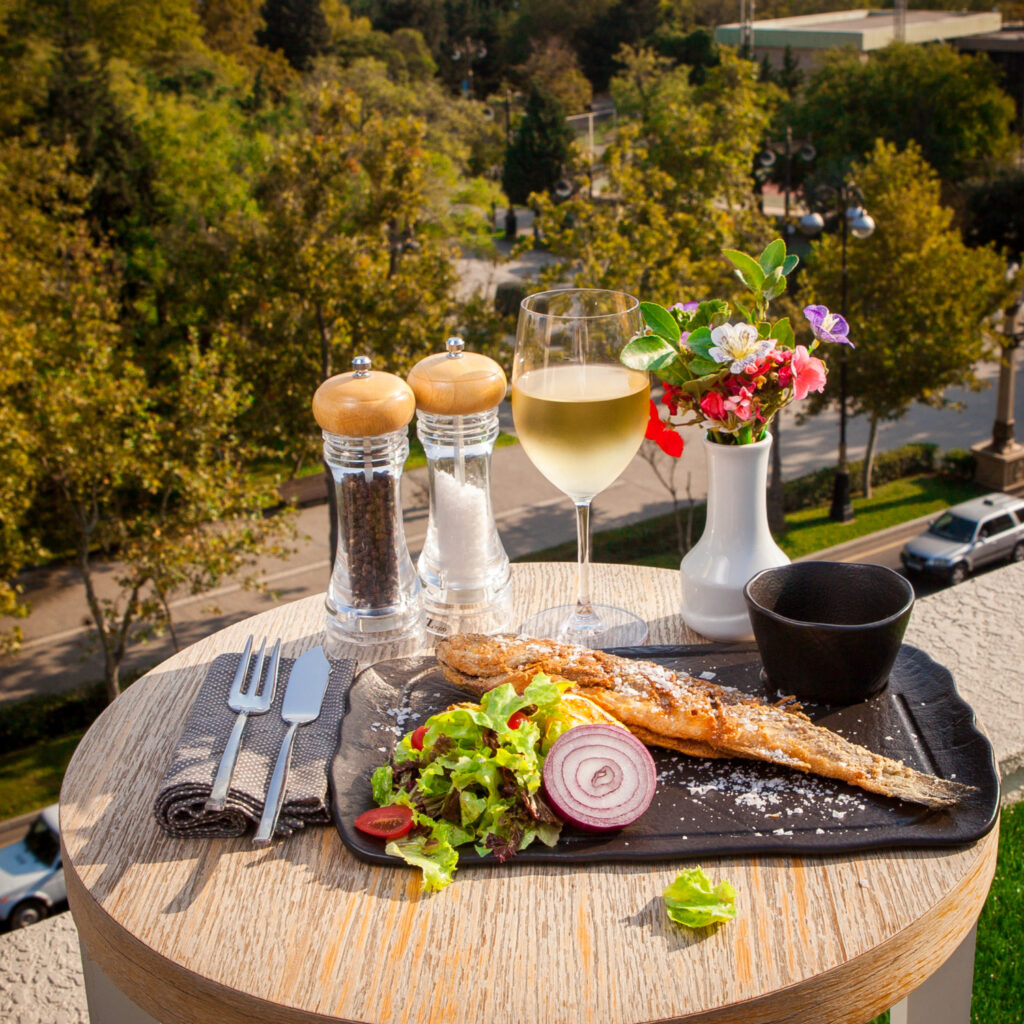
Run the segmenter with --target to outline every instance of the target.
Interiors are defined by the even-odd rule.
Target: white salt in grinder
[[[498,432],[498,407],[506,394],[507,380],[499,364],[482,354],[465,352],[462,338],[448,338],[445,353],[431,355],[415,365],[407,379],[416,399],[417,432],[429,464],[429,517],[426,538],[417,565],[421,582],[427,632],[437,638],[460,632],[492,633],[509,629],[512,624],[512,595],[509,562],[494,522],[490,490],[491,455]]]

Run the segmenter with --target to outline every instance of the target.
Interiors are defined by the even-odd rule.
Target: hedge
[[[85,729],[94,721],[107,705],[105,685],[98,683],[77,689],[60,693],[44,694],[0,706],[0,755],[29,747],[42,740]]]
[[[894,450],[878,454],[874,461],[873,484],[878,485],[917,474],[935,472],[937,445],[920,443],[905,445]],[[836,467],[828,467],[783,484],[783,499],[784,511],[791,512],[829,503],[832,499]],[[863,460],[848,463],[852,486],[855,491],[862,491],[863,473]]]

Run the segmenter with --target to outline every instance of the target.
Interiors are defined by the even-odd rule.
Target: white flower
[[[730,371],[735,374],[741,373],[748,367],[761,362],[776,345],[775,339],[761,339],[758,335],[757,328],[750,324],[742,323],[737,325],[727,324],[714,328],[711,333],[713,345],[708,350],[711,358],[718,363],[731,362]]]

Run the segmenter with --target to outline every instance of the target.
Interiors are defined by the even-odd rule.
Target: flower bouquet
[[[684,449],[678,427],[694,424],[705,427],[708,484],[705,532],[680,563],[682,619],[699,634],[715,640],[740,640],[753,638],[742,589],[756,572],[790,561],[771,536],[767,521],[766,488],[771,419],[786,405],[826,386],[826,366],[812,354],[822,340],[850,344],[847,321],[819,305],[804,308],[814,338],[809,346],[798,344],[789,319],[768,320],[768,303],[786,290],[787,278],[799,261],[779,238],[766,247],[757,260],[731,249],[723,252],[754,299],[748,306],[716,299],[675,305],[668,309],[652,303],[640,303],[647,332],[631,339],[620,355],[626,367],[655,373],[664,383],[662,402],[669,408],[669,420],[663,421],[653,400],[646,436],[676,458]]]
[[[653,401],[646,435],[670,455],[680,456],[684,445],[676,427],[696,424],[705,427],[710,442],[731,445],[746,445],[762,440],[773,417],[793,400],[802,400],[808,393],[825,389],[826,365],[812,354],[822,340],[851,345],[847,320],[823,306],[809,305],[803,311],[814,337],[809,347],[797,343],[790,319],[768,320],[768,304],[787,289],[787,277],[797,265],[799,257],[787,253],[784,241],[779,238],[767,246],[758,259],[730,249],[722,253],[734,265],[737,276],[754,297],[750,305],[734,304],[740,322],[734,322],[734,310],[724,299],[679,303],[668,309],[648,301],[640,304],[647,332],[633,338],[622,351],[621,360],[627,367],[655,373],[664,384],[662,401],[671,416],[663,422]]]

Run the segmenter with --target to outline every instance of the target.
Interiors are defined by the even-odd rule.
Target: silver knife
[[[270,782],[262,816],[254,840],[255,844],[266,845],[271,841],[283,801],[292,746],[298,727],[313,721],[319,716],[329,676],[329,664],[322,648],[316,647],[304,653],[293,664],[283,702],[282,717],[289,727],[283,740]]]

